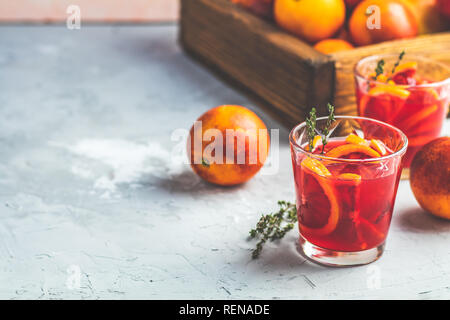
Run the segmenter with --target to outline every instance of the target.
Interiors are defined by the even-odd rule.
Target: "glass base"
[[[368,264],[375,261],[380,258],[384,251],[385,243],[382,244],[377,247],[367,250],[355,252],[344,252],[326,249],[316,246],[308,241],[300,235],[300,241],[299,241],[301,253],[308,259],[325,266],[340,267],[355,266]]]

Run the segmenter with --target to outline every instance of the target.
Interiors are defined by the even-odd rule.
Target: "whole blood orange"
[[[417,200],[421,207],[432,214],[446,219],[450,219],[450,137],[441,137],[430,142],[417,152],[412,161],[410,169],[410,184],[413,192]]]
[[[426,34],[447,31],[450,27],[450,11],[448,17],[446,17],[441,13],[439,9],[437,0],[406,0],[406,2],[410,4],[414,13],[416,14],[416,18],[418,23],[419,30],[419,34]],[[444,2],[447,1],[450,10],[450,0],[444,0]]]
[[[275,0],[274,7],[274,17],[278,25],[282,28],[292,33],[309,42],[315,42],[332,37],[344,24],[346,12],[344,0]]]
[[[409,5],[403,0],[363,0],[354,10],[349,21],[349,29],[351,36],[353,42],[358,45],[367,45],[385,41],[403,38],[413,37],[418,34],[418,25],[415,14]]]
[[[354,48],[352,44],[345,40],[341,39],[325,39],[315,44],[314,48],[318,51],[325,54],[330,54],[336,52],[350,50]]]
[[[206,181],[214,184],[226,186],[241,184],[253,177],[262,167],[268,155],[270,140],[266,125],[255,113],[245,107],[234,105],[223,105],[211,109],[202,115],[191,128],[187,146],[192,170]]]

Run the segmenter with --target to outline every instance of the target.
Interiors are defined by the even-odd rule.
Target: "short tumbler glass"
[[[407,149],[408,141],[406,135],[398,129],[381,121],[368,118],[348,116],[336,116],[330,132],[329,143],[341,143],[351,132],[367,139],[379,139],[392,153],[378,158],[353,159],[335,158],[307,151],[308,139],[307,127],[305,122],[295,127],[289,134],[296,193],[296,203],[300,236],[300,248],[306,257],[316,262],[330,266],[346,266],[367,264],[376,260],[382,255],[391,220],[395,200],[401,173],[402,158]],[[312,170],[304,163],[311,158],[321,162],[331,174],[326,176]],[[327,117],[317,118],[316,127],[319,131],[326,126]],[[360,176],[358,180],[342,178],[348,173]]]
[[[409,168],[412,160],[417,151],[427,143],[440,136],[447,113],[450,100],[450,67],[442,63],[421,56],[406,54],[400,64],[405,65],[416,65],[415,75],[427,83],[402,85],[393,83],[388,84],[374,80],[370,76],[377,67],[379,61],[384,60],[384,70],[392,70],[398,59],[398,54],[385,54],[366,57],[357,63],[354,70],[357,103],[359,116],[372,118],[389,123],[400,129],[407,135],[409,142],[408,149],[403,162],[404,170],[403,178],[409,178]]]

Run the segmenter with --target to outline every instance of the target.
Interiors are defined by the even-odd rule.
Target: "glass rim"
[[[396,86],[407,89],[408,88],[429,88],[438,87],[443,85],[450,84],[450,67],[442,62],[431,59],[420,55],[412,54],[408,54],[408,58],[411,57],[414,59],[420,60],[438,65],[447,70],[449,75],[446,79],[436,82],[429,83],[425,84],[415,85],[400,85],[396,84]],[[398,58],[398,55],[394,54],[380,54],[374,55],[367,56],[359,60],[355,65],[353,69],[354,75],[356,77],[364,80],[374,84],[382,85],[386,85],[386,83],[371,79],[362,75],[358,70],[358,67],[364,63],[370,60],[378,58],[378,60],[383,58],[390,57]]]
[[[355,116],[335,116],[335,119],[352,119],[369,121],[389,128],[399,133],[402,138],[404,142],[401,149],[390,154],[385,156],[375,158],[357,159],[350,159],[329,157],[324,155],[319,154],[315,154],[305,150],[300,146],[294,138],[294,135],[297,131],[306,126],[306,121],[303,122],[295,126],[290,132],[289,137],[290,145],[294,147],[298,151],[310,157],[323,160],[327,160],[335,162],[352,163],[367,163],[380,161],[387,160],[394,157],[404,155],[407,149],[408,145],[408,139],[406,135],[399,129],[387,123],[374,119],[365,117]],[[328,119],[328,117],[320,117],[315,120],[324,120]]]

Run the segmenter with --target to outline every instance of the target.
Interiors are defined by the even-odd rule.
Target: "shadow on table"
[[[433,233],[450,232],[450,221],[440,218],[434,216],[428,213],[420,207],[416,207],[405,210],[400,216],[399,221],[402,229],[411,232],[420,232]]]
[[[183,193],[202,196],[217,194],[236,191],[242,188],[245,185],[229,186],[220,186],[209,183],[203,180],[198,176],[191,170],[186,170],[179,174],[173,175],[167,178],[160,178],[151,184],[153,186],[171,193]]]
[[[289,271],[298,270],[299,274],[306,272],[315,272],[328,270],[327,267],[317,264],[307,259],[302,253],[298,246],[298,235],[294,237],[292,236],[288,239],[284,239],[278,242],[271,243],[266,245],[261,254],[256,260],[251,259],[248,263],[258,263],[260,267],[251,269],[255,272],[259,270],[262,273],[266,273],[269,269],[271,273],[275,271],[286,272],[288,268]]]

